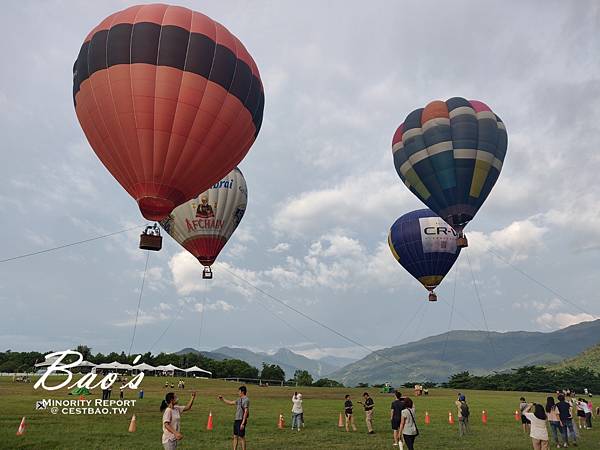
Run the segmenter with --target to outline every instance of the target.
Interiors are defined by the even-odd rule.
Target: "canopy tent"
[[[35,367],[39,368],[48,367],[55,363],[58,358],[56,357],[52,357],[54,358],[48,358],[43,362],[35,364]],[[76,367],[96,367],[96,363],[95,365],[94,363],[84,360]]]
[[[169,373],[174,374],[175,371],[185,372],[185,369],[182,369],[172,364],[167,364],[169,365],[160,365],[156,367],[156,371]]]
[[[132,367],[134,370],[143,371],[154,371],[158,370],[157,368],[148,364],[144,363],[140,363]]]
[[[116,361],[114,361],[110,363],[105,363],[99,364],[95,366],[95,369],[100,369],[105,370],[109,369],[116,370],[130,370],[134,367],[132,365],[120,363]]]
[[[212,372],[202,369],[196,366],[194,366],[185,370],[186,374],[187,373],[199,372],[208,374],[212,376]]]
[[[79,387],[72,390],[69,394],[70,395],[81,395],[85,396],[86,395],[90,395],[91,393],[88,388],[83,387]]]

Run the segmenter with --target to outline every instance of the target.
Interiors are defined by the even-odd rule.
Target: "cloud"
[[[219,300],[211,303],[195,303],[194,308],[197,312],[210,311],[215,311],[220,310],[218,311],[228,312],[232,311],[236,308],[229,303],[223,300]]]
[[[276,253],[280,253],[287,252],[290,248],[290,244],[288,243],[282,242],[280,243],[279,243],[274,247],[268,250],[270,252]]]
[[[467,250],[472,257],[476,260],[477,267],[479,267],[479,260],[491,251],[498,252],[501,256],[506,257],[513,262],[526,260],[532,252],[544,248],[545,237],[549,230],[546,226],[536,224],[532,218],[515,221],[504,228],[487,233],[476,231],[471,231],[466,233],[469,241],[469,246]]]
[[[600,318],[600,316],[595,316],[585,313],[576,314],[564,313],[544,313],[536,319],[536,323],[548,329],[563,328],[583,322],[592,321]]]
[[[336,226],[340,227],[358,226],[365,228],[376,219],[392,220],[395,215],[407,210],[408,205],[413,201],[410,192],[399,182],[395,172],[391,171],[372,171],[361,175],[351,176],[332,186],[321,189],[305,192],[290,198],[283,203],[275,213],[272,222],[273,229],[280,232],[300,234],[329,229]]]

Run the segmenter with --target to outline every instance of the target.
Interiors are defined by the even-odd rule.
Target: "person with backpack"
[[[470,413],[468,405],[466,401],[466,397],[461,394],[458,399],[455,403],[457,407],[458,411],[457,415],[459,428],[459,436],[463,436],[468,433],[469,429],[469,419]]]
[[[404,408],[401,413],[401,420],[399,432],[402,441],[406,446],[408,450],[414,450],[414,442],[419,433],[415,418],[415,410],[412,399],[407,397],[403,399]]]

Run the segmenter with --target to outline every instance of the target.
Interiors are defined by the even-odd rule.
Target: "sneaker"
[[[368,434],[375,434],[375,432],[373,431],[369,431]]]

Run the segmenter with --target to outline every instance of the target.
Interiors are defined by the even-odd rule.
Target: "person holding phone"
[[[196,393],[195,391],[191,393],[191,398],[186,406],[181,406],[177,405],[179,398],[172,392],[167,393],[161,405],[160,410],[163,414],[162,427],[163,428],[162,443],[165,450],[172,450],[177,448],[178,442],[184,437],[180,431],[180,416],[182,412],[190,410],[196,397]]]
[[[247,390],[246,386],[240,386],[239,390],[239,397],[236,401],[227,400],[221,395],[218,396],[219,400],[229,405],[236,406],[236,409],[233,427],[233,450],[237,450],[239,443],[242,450],[246,450],[246,439],[245,437],[247,422],[249,414],[249,399],[247,396]]]

